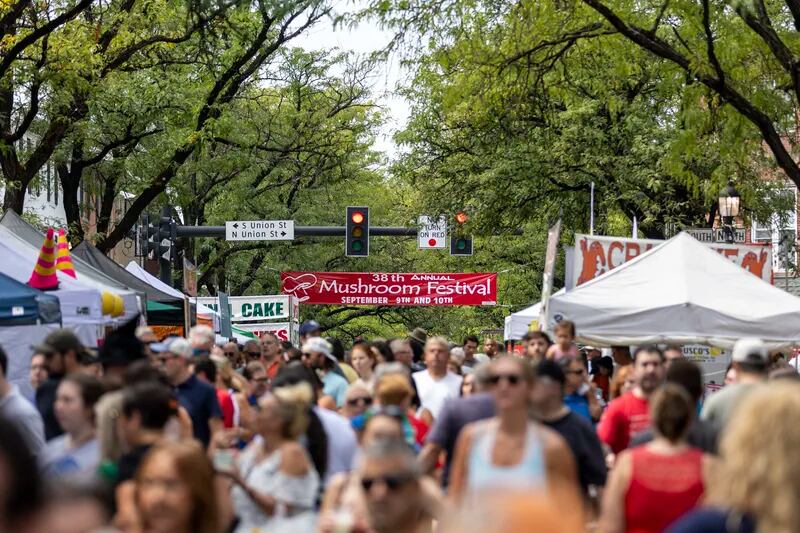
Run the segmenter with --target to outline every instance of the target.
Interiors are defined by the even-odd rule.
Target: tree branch
[[[693,67],[689,59],[657,36],[650,36],[646,31],[625,22],[612,10],[599,0],[582,0],[600,14],[623,35],[642,48],[681,67],[685,72],[717,93],[759,129],[765,142],[770,148],[778,164],[795,184],[800,187],[800,169],[785,146],[770,117],[725,81]]]
[[[52,33],[55,29],[76,17],[90,5],[92,0],[80,0],[77,4],[33,31],[22,38],[18,41],[4,54],[0,60],[0,79],[4,78],[7,74],[9,69],[13,63],[26,48],[48,34]]]

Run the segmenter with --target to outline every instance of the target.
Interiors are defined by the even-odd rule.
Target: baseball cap
[[[733,347],[732,358],[732,362],[766,366],[769,362],[769,355],[765,344],[760,339],[754,338],[744,338],[738,340]]]
[[[311,337],[303,344],[302,349],[303,352],[308,352],[321,353],[334,362],[338,362],[331,352],[331,344],[321,337]]]
[[[44,354],[65,353],[70,351],[74,351],[79,354],[85,354],[86,350],[82,343],[74,333],[68,329],[58,329],[48,334],[40,344],[33,346],[35,352]]]
[[[165,339],[163,342],[158,343],[154,343],[149,346],[154,353],[162,353],[169,352],[187,359],[191,358],[193,352],[191,347],[187,340],[181,337],[173,337]]]
[[[317,321],[313,320],[307,320],[300,326],[299,331],[299,336],[305,336],[315,331],[321,330],[321,326]]]
[[[40,344],[33,346],[34,350],[40,353],[65,353],[71,350],[81,353],[85,351],[83,344],[71,330],[65,329],[58,329],[49,333]]]

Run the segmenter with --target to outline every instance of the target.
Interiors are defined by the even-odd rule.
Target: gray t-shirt
[[[755,388],[756,383],[738,383],[729,385],[710,396],[705,402],[700,416],[701,420],[707,421],[711,423],[717,432],[721,432],[724,428],[740,401]]]
[[[0,399],[0,415],[12,422],[30,447],[34,455],[38,455],[45,443],[44,434],[44,424],[41,416],[37,409],[27,400],[23,397],[16,386],[12,385],[10,391],[4,397]]]
[[[46,477],[69,477],[92,478],[95,474],[100,461],[100,445],[98,440],[94,438],[75,448],[68,448],[69,435],[65,434],[47,442],[41,457],[42,469]]]
[[[325,487],[332,476],[341,472],[349,472],[353,467],[355,453],[358,448],[357,437],[348,419],[330,410],[314,406],[313,409],[319,418],[327,437],[328,444],[327,467],[323,481]]]

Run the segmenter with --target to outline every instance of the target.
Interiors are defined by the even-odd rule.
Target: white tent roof
[[[182,292],[163,282],[159,279],[148,272],[134,261],[130,261],[125,268],[128,272],[132,274],[144,282],[169,295],[182,299],[186,297]],[[214,310],[202,304],[197,303],[195,298],[190,298],[191,302],[196,304],[197,314],[206,315],[212,317],[217,314]]]
[[[800,299],[763,281],[699,242],[686,233],[681,233],[663,244],[620,266],[564,294],[552,297],[547,324],[552,326],[557,319],[568,319],[575,322],[579,340],[595,345],[631,345],[662,342],[697,343],[730,348],[737,339],[744,337],[760,337],[772,347],[800,344]]]
[[[528,331],[531,322],[538,320],[540,315],[542,302],[541,301],[529,307],[509,315],[505,317],[504,332],[504,340],[518,340],[523,338]],[[564,287],[556,292],[553,296],[563,294],[567,291]]]

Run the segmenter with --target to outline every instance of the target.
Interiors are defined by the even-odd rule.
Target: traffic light
[[[175,257],[176,224],[167,210],[163,210],[159,219],[159,224],[156,239],[158,240],[157,253],[160,259],[166,261],[172,261]]]
[[[369,255],[369,207],[346,207],[346,223],[345,256],[365,257]]]
[[[450,255],[458,255],[471,256],[473,253],[472,237],[452,235],[450,243]]]
[[[450,238],[450,255],[467,256],[471,256],[473,253],[473,246],[472,237],[467,235],[464,226],[464,224],[470,219],[466,212],[460,211],[455,216],[456,224]]]

